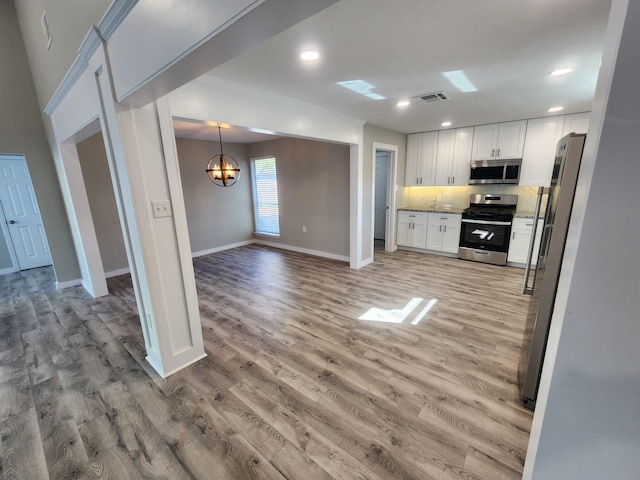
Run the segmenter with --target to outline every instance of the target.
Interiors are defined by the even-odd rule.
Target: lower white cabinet
[[[398,245],[407,246],[424,249],[426,244],[427,226],[427,213],[422,212],[404,211],[398,211],[397,242]]]
[[[426,248],[430,250],[435,250],[450,253],[458,253],[461,222],[461,214],[445,214],[434,212],[429,212],[428,217],[426,244]]]
[[[513,221],[507,261],[511,263],[526,264],[530,244],[533,222],[533,218],[519,218],[515,217]],[[532,265],[536,265],[542,233],[543,224],[543,220],[538,220],[538,224],[536,234],[532,259]]]

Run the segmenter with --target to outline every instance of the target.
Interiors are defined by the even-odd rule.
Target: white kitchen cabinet
[[[468,185],[470,170],[471,151],[473,136],[473,127],[445,130],[438,132],[435,178],[435,185],[441,186]]]
[[[566,136],[570,133],[587,133],[589,124],[590,116],[590,112],[583,112],[585,113],[571,114],[565,116],[565,120],[563,132],[562,136]]]
[[[507,261],[511,263],[526,265],[529,249],[533,224],[533,219],[529,218],[520,218],[516,217],[513,221]],[[538,219],[538,224],[536,234],[532,259],[532,265],[536,265],[542,235],[543,221]]]
[[[426,242],[426,248],[430,250],[434,250],[452,253],[458,253],[459,240],[461,223],[461,214],[447,214],[430,212],[428,215],[428,220]]]
[[[426,244],[427,224],[427,213],[408,211],[398,211],[397,240],[397,245],[406,246],[424,249]]]
[[[519,185],[546,186],[550,184],[557,147],[557,143],[563,135],[563,130],[565,123],[565,116],[550,117],[534,119],[528,121],[519,182]]]
[[[484,160],[505,159],[522,158],[523,151],[527,126],[527,120],[477,126],[474,130],[472,149],[472,160]]]
[[[406,161],[405,186],[433,186],[435,181],[435,174],[436,158],[438,138],[438,132],[425,132],[407,135],[407,150]]]

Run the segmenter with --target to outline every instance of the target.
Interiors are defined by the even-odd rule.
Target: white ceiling
[[[342,0],[337,3],[211,71],[208,75],[287,96],[334,110],[398,132],[407,133],[440,129],[443,121],[451,121],[454,127],[546,116],[548,107],[562,105],[564,114],[590,110],[599,68],[602,46],[611,0]],[[336,82],[361,79],[374,86],[372,91],[384,96],[386,100],[373,100],[341,87]],[[441,73],[461,69],[477,88],[476,92],[461,93]],[[443,90],[450,98],[433,104],[415,100],[403,110],[396,106],[397,100]],[[179,124],[176,128],[176,135],[210,139],[212,134],[202,123],[199,133],[193,125]],[[303,64],[298,58],[299,52],[310,47],[319,50],[322,58],[313,64]],[[563,77],[549,77],[550,71],[563,66],[573,67],[575,72]],[[232,141],[230,132],[223,131],[223,140]]]

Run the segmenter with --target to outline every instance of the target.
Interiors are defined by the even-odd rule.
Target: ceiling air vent
[[[434,102],[443,100],[447,100],[448,98],[447,94],[441,91],[438,92],[430,93],[414,97],[421,100],[425,102]]]

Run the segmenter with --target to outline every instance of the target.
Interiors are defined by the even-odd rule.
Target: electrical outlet
[[[153,201],[152,204],[153,214],[155,218],[168,217],[172,216],[171,206],[169,200],[164,200],[162,201]]]
[[[436,200],[438,201],[442,201],[442,195],[437,195],[437,196]]]
[[[302,228],[303,233],[306,233],[307,231],[307,227],[303,225]]]

